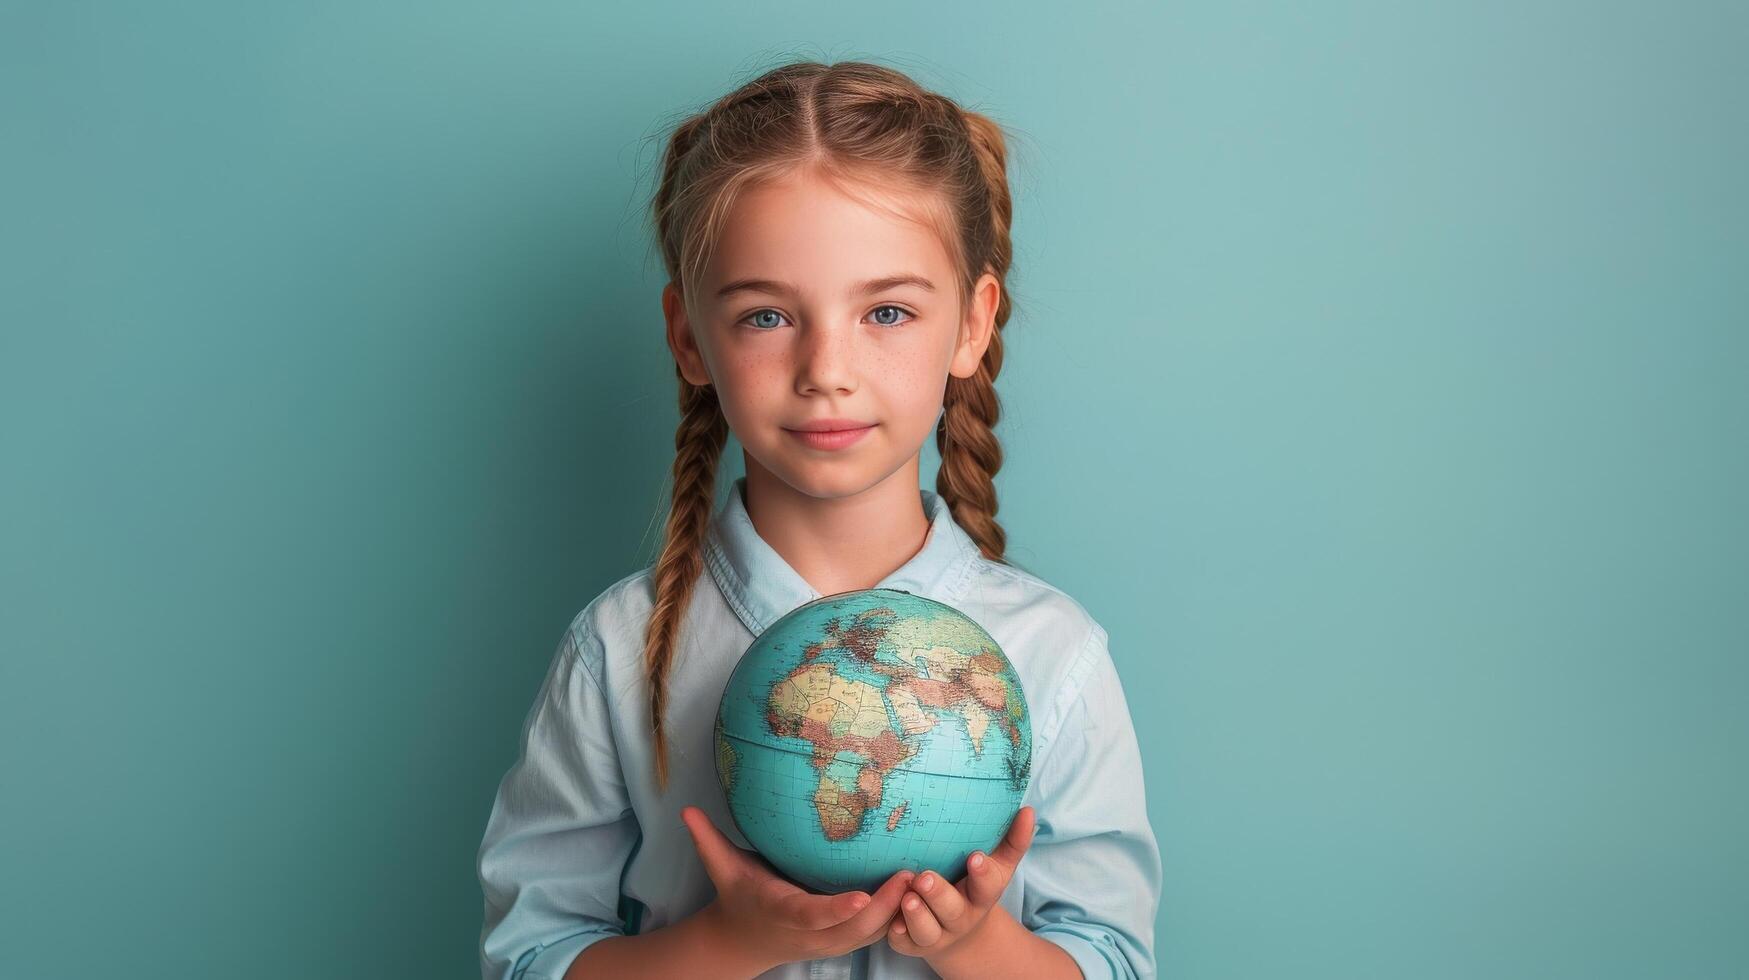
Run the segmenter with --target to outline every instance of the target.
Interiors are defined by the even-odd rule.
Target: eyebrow
[[[907,285],[933,292],[936,286],[928,279],[919,275],[905,273],[873,279],[852,285],[849,294],[853,296],[883,291]],[[754,278],[744,278],[728,282],[717,291],[717,298],[722,299],[741,291],[762,292],[777,295],[795,294],[799,291],[794,285],[778,281]]]

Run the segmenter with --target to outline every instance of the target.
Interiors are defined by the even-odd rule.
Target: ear
[[[967,378],[975,374],[989,344],[995,327],[995,314],[1000,300],[1002,285],[994,274],[986,272],[974,285],[968,310],[959,330],[958,339],[949,370],[954,377]]]
[[[712,383],[704,359],[691,329],[683,297],[679,290],[671,280],[663,288],[661,301],[666,323],[666,340],[683,378],[690,384],[702,386]]]

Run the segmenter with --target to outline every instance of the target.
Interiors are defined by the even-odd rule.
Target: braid
[[[701,547],[708,529],[714,504],[716,472],[728,429],[713,385],[693,385],[681,379],[680,419],[675,438],[676,455],[673,466],[673,490],[664,546],[655,566],[656,601],[645,634],[645,653],[658,789],[666,790],[668,770],[664,720],[668,675],[681,625],[703,563]]]
[[[974,151],[984,187],[989,223],[983,230],[987,264],[984,268],[1002,282],[990,340],[978,369],[970,378],[949,377],[944,396],[944,411],[935,436],[941,461],[937,477],[937,492],[944,498],[956,520],[977,543],[986,558],[1005,562],[1006,533],[995,518],[999,506],[993,480],[1004,458],[994,427],[1000,418],[1000,400],[993,385],[1003,362],[1003,328],[1012,310],[1006,280],[1012,256],[1009,228],[1013,208],[1006,176],[1006,153],[1001,130],[991,118],[969,110],[960,110]]]
[[[993,477],[1002,465],[1002,447],[993,429],[1000,416],[1000,403],[993,383],[1002,361],[1002,342],[999,329],[993,333],[978,371],[970,378],[949,377],[944,402],[945,408],[935,438],[941,461],[937,476],[937,490],[949,507],[954,519],[978,544],[986,559],[1003,561],[1007,535],[995,518],[998,506]]]

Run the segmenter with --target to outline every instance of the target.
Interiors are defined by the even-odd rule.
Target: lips
[[[874,423],[857,423],[853,420],[816,420],[810,425],[836,427],[798,429],[792,428],[786,429],[794,438],[810,448],[821,450],[835,450],[847,447],[858,441],[874,428]]]
[[[807,421],[797,425],[788,427],[791,431],[806,432],[828,432],[854,430],[870,427],[873,423],[847,418],[827,418]]]

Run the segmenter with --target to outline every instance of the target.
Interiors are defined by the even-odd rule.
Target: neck
[[[876,485],[846,496],[818,497],[798,491],[744,453],[746,473],[744,506],[757,533],[821,595],[871,588],[919,552],[931,528],[920,494],[918,455]]]

